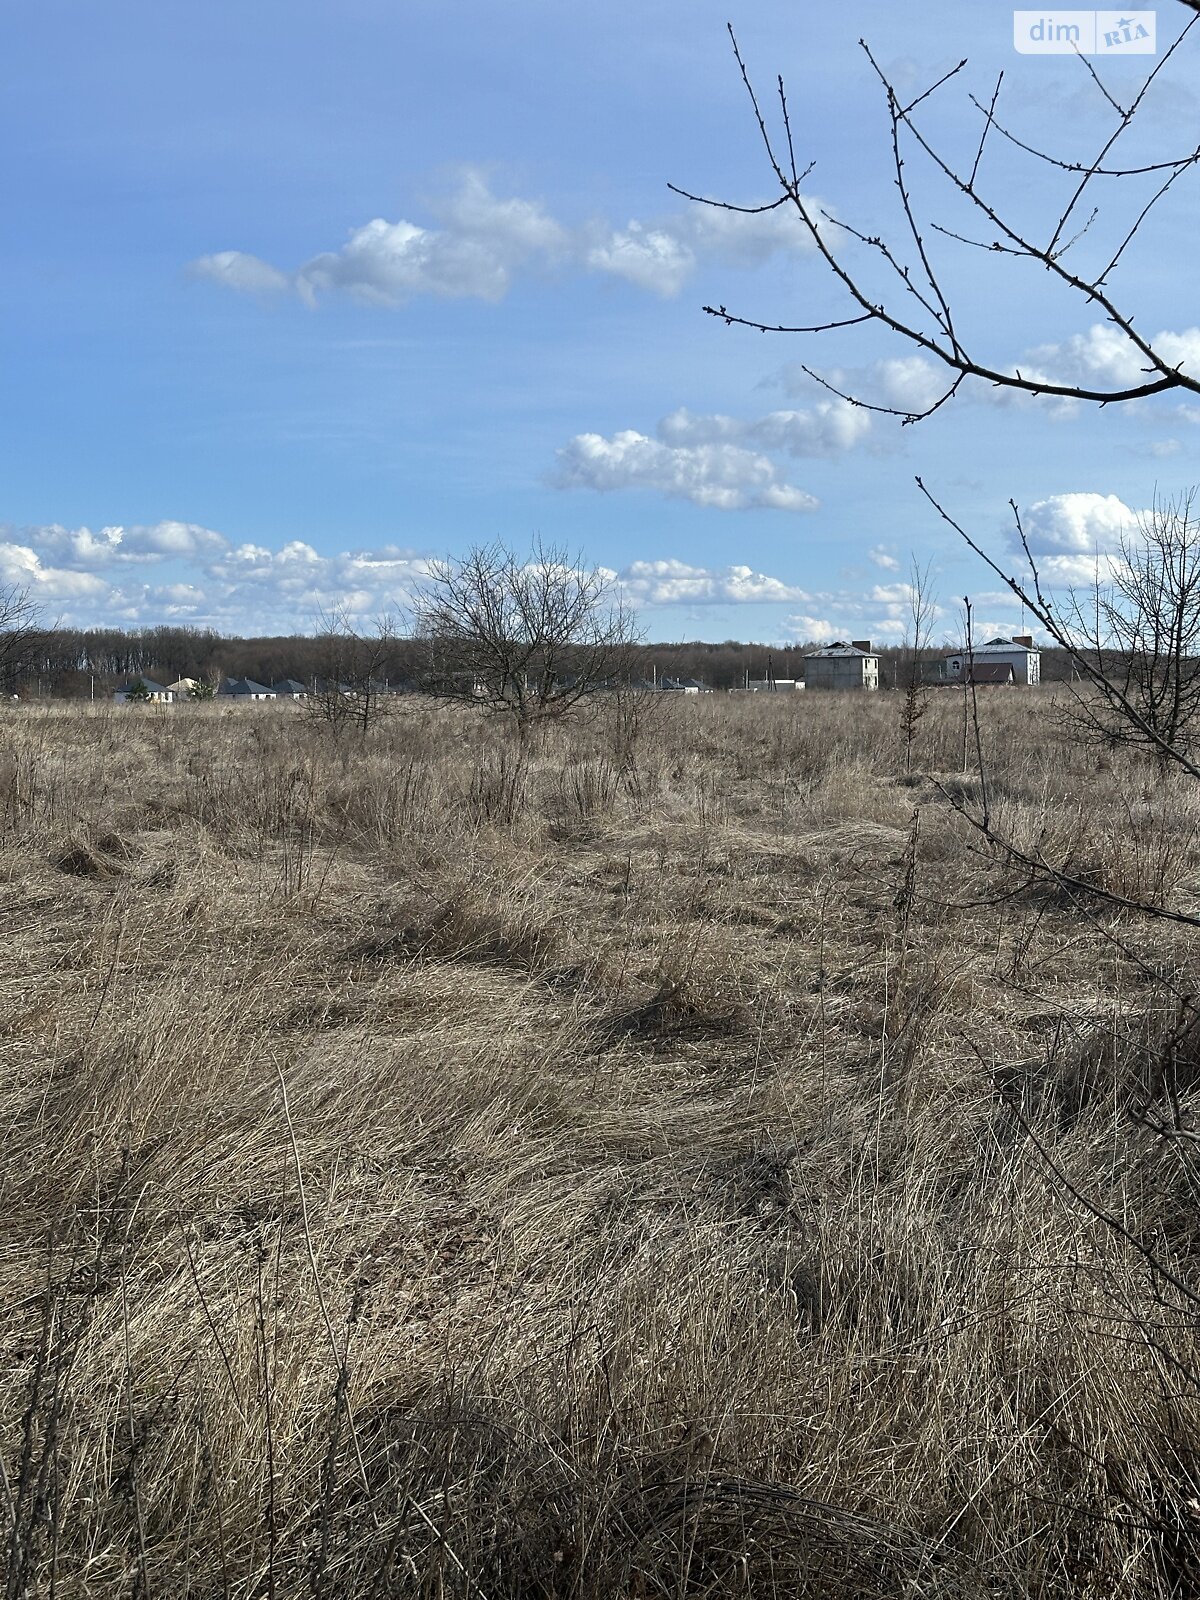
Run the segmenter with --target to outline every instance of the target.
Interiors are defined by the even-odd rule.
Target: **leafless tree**
[[[38,607],[27,589],[14,584],[0,587],[0,691],[8,698],[15,693],[23,676],[35,662],[45,635]]]
[[[1072,592],[1059,613],[1060,625],[1073,636],[1078,654],[1086,654],[1094,669],[1085,676],[1088,693],[1076,696],[1076,720],[1086,734],[1106,744],[1148,748],[1163,761],[1162,742],[1191,752],[1195,749],[1200,711],[1200,524],[1195,509],[1197,493],[1195,487],[1171,499],[1160,498],[1139,519],[1135,530],[1121,536],[1117,549],[1097,560],[1096,578],[1090,593]],[[1130,721],[1123,708],[1133,706],[1156,737],[1152,740]]]
[[[1200,753],[1195,751],[1195,720],[1200,711],[1200,658],[1193,654],[1200,642],[1200,525],[1193,513],[1195,490],[1166,501],[1160,499],[1108,561],[1111,577],[1106,587],[1098,583],[1089,600],[1076,591],[1059,600],[1044,583],[1015,502],[1010,502],[1017,540],[1024,554],[1025,574],[1016,576],[958,521],[918,478],[916,483],[936,511],[1016,597],[1055,644],[1067,653],[1089,698],[1076,694],[1080,720],[1091,735],[1151,752],[1165,767],[1177,767],[1200,780]]]
[[[387,679],[396,642],[397,627],[392,617],[382,616],[369,631],[356,626],[345,607],[319,613],[317,660],[321,669],[310,686],[305,702],[306,714],[330,727],[335,733],[354,732],[365,735],[391,703],[392,686]]]
[[[885,168],[897,196],[898,214],[893,232],[869,231],[813,202],[804,188],[816,160],[799,161],[783,77],[777,79],[778,113],[772,126],[731,29],[734,51],[778,193],[764,205],[738,205],[671,186],[685,198],[725,210],[753,214],[787,208],[798,218],[823,263],[845,295],[847,315],[806,325],[790,325],[732,311],[723,304],[703,309],[726,322],[765,332],[813,335],[860,325],[880,326],[926,357],[945,380],[939,394],[917,407],[882,403],[860,388],[835,383],[807,365],[802,370],[844,400],[913,423],[931,415],[953,398],[968,378],[1019,393],[1110,404],[1177,390],[1200,393],[1200,376],[1187,373],[1142,333],[1134,309],[1115,300],[1109,283],[1150,214],[1183,175],[1200,163],[1200,145],[1150,161],[1122,159],[1123,143],[1167,65],[1200,22],[1194,13],[1124,103],[1105,86],[1086,55],[1078,56],[1112,119],[1109,130],[1086,161],[1041,149],[1001,120],[1002,72],[988,97],[969,96],[979,118],[978,138],[959,156],[946,155],[925,127],[931,99],[959,80],[968,63],[962,61],[921,92],[904,97],[864,40],[860,42],[885,99],[890,130]],[[983,329],[969,329],[954,307],[945,251],[955,248],[981,252],[1015,268],[1007,283],[1013,294],[1027,291],[1016,269],[1032,265],[1090,312],[1099,312],[1121,336],[1137,373],[1136,380],[1089,384],[1008,366],[982,354]],[[1045,221],[1037,228],[1019,222],[984,180],[996,145],[1030,167],[1031,176],[1010,190],[1045,198]],[[938,221],[919,209],[909,163],[932,178],[965,220]],[[1200,14],[1200,0],[1180,0],[1187,10]],[[1104,207],[1111,195],[1119,202],[1111,219]]]
[[[522,739],[539,723],[568,715],[598,691],[628,678],[636,636],[633,620],[610,574],[586,566],[580,556],[538,540],[524,557],[499,542],[472,548],[462,559],[435,562],[419,587],[414,608],[414,631],[425,657],[420,686],[440,697],[474,701],[513,720]]]
[[[932,575],[932,562],[927,562],[923,568],[914,554],[910,561],[910,574],[907,586],[907,623],[897,662],[897,686],[903,694],[900,716],[900,730],[904,747],[905,773],[911,773],[914,747],[920,722],[926,711],[931,690],[927,677],[927,659],[937,607]]]

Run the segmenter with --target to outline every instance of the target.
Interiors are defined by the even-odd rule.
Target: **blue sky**
[[[1019,624],[988,574],[938,524],[912,483],[918,471],[994,549],[1006,549],[1010,496],[1027,508],[1037,547],[1056,581],[1078,580],[1154,495],[1195,481],[1200,408],[1167,398],[1109,411],[997,400],[979,389],[916,428],[847,407],[798,370],[801,362],[909,405],[929,391],[930,372],[879,331],[850,329],[814,340],[763,336],[702,315],[705,301],[775,322],[844,315],[845,304],[792,218],[736,219],[682,202],[667,182],[742,202],[771,198],[771,181],[724,32],[729,19],[763,90],[784,73],[808,192],[868,232],[896,220],[881,94],[857,42],[861,34],[904,89],[915,91],[966,55],[963,80],[930,103],[929,126],[968,166],[979,126],[966,92],[985,95],[1003,68],[1006,116],[1026,137],[1081,156],[1112,123],[1077,61],[1014,53],[1011,8],[980,0],[903,8],[873,0],[827,8],[654,0],[589,9],[560,0],[333,0],[180,5],[171,0],[44,0],[9,11],[5,44],[5,313],[0,323],[6,399],[0,461],[0,581],[28,586],[49,615],[80,623],[191,622],[245,632],[308,630],[320,608],[343,604],[363,618],[402,602],[423,561],[487,540],[560,542],[617,573],[651,638],[896,637],[911,554],[934,565],[948,631],[956,597],[971,592],[988,627]],[[991,361],[1089,377],[1128,369],[1097,313],[1053,294],[1044,279],[939,239],[957,310]],[[1118,299],[1200,370],[1193,269],[1200,206],[1189,174],[1113,280]],[[1200,141],[1194,47],[1169,69],[1130,149],[1161,158]],[[1033,229],[1050,218],[1044,172],[990,150],[981,170],[988,191]],[[935,220],[967,220],[914,160],[911,170]],[[1114,188],[1081,253],[1113,236],[1130,203]],[[1104,63],[1118,98],[1148,64],[1143,58]],[[1162,35],[1183,12],[1163,0]]]

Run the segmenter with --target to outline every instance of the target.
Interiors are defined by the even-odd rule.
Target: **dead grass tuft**
[[[118,834],[109,832],[93,840],[78,838],[51,854],[51,862],[61,873],[83,878],[107,878],[119,875],[126,871],[134,853],[128,841]]]

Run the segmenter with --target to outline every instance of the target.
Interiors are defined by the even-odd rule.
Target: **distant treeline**
[[[36,655],[28,661],[19,686],[28,694],[77,699],[109,694],[120,682],[143,675],[165,684],[186,676],[217,684],[223,678],[248,677],[267,684],[289,677],[308,682],[329,672],[330,640],[327,636],[236,637],[180,625],[140,629],[53,629],[42,635]],[[783,647],[729,641],[646,644],[636,647],[634,675],[696,678],[718,691],[741,687],[748,679],[804,679],[804,656],[819,646],[812,642]],[[416,641],[400,638],[385,642],[381,659],[382,675],[394,683],[419,677],[421,645]],[[1063,651],[1044,651],[1041,676],[1046,680],[1067,678],[1070,666]],[[900,671],[900,650],[881,647],[881,683],[892,687]],[[944,653],[941,649],[927,653],[930,669]]]

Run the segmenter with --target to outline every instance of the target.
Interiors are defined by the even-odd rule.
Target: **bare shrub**
[[[526,557],[499,543],[475,547],[459,560],[434,562],[418,587],[413,622],[422,657],[421,682],[425,691],[445,698],[470,701],[510,718],[523,742],[533,727],[566,718],[596,694],[629,679],[636,629],[610,574],[585,566],[581,557],[537,539]]]

